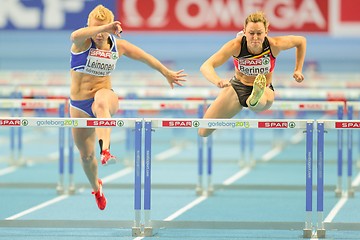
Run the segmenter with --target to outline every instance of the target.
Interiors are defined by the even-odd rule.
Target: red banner
[[[348,0],[341,0],[341,4],[340,17],[341,22],[355,23],[355,22],[359,24],[360,22],[360,16],[359,12],[360,8],[360,1]]]
[[[194,31],[198,32],[205,31],[238,31],[242,29],[245,18],[251,13],[260,10],[264,11],[270,23],[270,30],[276,32],[329,32],[329,0],[221,0],[133,0],[131,1],[119,1],[117,15],[122,23],[123,31]]]

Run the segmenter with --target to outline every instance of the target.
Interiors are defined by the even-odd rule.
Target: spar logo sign
[[[169,127],[180,128],[184,128],[199,127],[200,123],[198,121],[184,120],[164,120],[166,121],[162,121],[162,127]]]
[[[21,126],[21,120],[19,119],[0,119],[0,126]]]
[[[28,126],[29,122],[28,124],[28,120],[24,119],[24,121],[23,119],[21,125],[24,126]]]
[[[95,49],[91,48],[90,51],[90,56],[93,56],[106,59],[118,59],[118,54],[114,52],[111,52],[103,50]]]
[[[335,124],[335,128],[360,128],[360,122],[336,122]]]
[[[293,122],[282,122],[278,121],[274,122],[270,121],[264,121],[266,122],[260,121],[262,122],[258,122],[258,128],[295,128],[296,126],[297,125]]]
[[[100,127],[114,127],[119,126],[117,127],[122,127],[124,126],[124,122],[121,120],[91,120],[87,120],[87,125],[85,126]]]

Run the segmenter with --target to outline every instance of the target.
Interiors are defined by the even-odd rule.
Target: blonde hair
[[[89,25],[90,19],[92,18],[109,23],[114,21],[114,15],[112,12],[112,11],[100,4],[101,5],[98,5],[89,13],[88,18],[87,24]]]
[[[250,22],[256,23],[258,22],[262,22],[264,24],[265,30],[266,31],[268,31],[269,23],[265,16],[265,14],[261,11],[257,11],[257,12],[250,14],[245,20],[244,26],[246,29],[247,24]]]

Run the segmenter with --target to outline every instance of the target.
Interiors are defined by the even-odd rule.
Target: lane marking
[[[177,211],[166,218],[165,217],[164,221],[171,221],[178,217],[187,211],[194,207],[202,202],[207,199],[207,196],[203,196],[199,197],[182,208]]]
[[[348,199],[348,197],[346,193],[345,195],[347,196],[342,196],[341,198],[333,208],[325,219],[324,222],[332,222],[332,221],[335,217],[340,211],[343,206],[344,206]]]
[[[0,170],[0,176],[8,174],[13,172],[19,167],[13,166],[9,167],[8,167]]]
[[[166,221],[170,221],[176,218],[182,214],[189,210],[203,201],[207,199],[206,195],[198,198],[184,207],[180,209],[168,217],[163,220]],[[235,174],[224,181],[222,184],[226,186],[233,184],[233,183],[246,175],[250,172],[251,168],[252,167],[245,167]],[[278,146],[264,154],[261,158],[264,161],[268,161],[272,159],[275,156],[280,153],[283,148],[284,147]],[[294,139],[290,142],[296,142],[300,140],[301,142],[301,138],[297,135],[296,135],[291,139]]]
[[[275,147],[266,153],[261,157],[261,161],[266,162],[270,161],[272,159],[282,151],[283,147],[281,146],[275,146]]]
[[[156,155],[155,154],[154,160],[159,161],[163,161],[169,158],[178,154],[184,149],[183,146],[176,146],[171,148],[170,148]]]
[[[46,207],[63,200],[69,197],[69,195],[62,195],[40,204],[26,210],[14,215],[7,218],[5,219],[8,220],[13,220],[19,218],[28,214],[36,211]]]
[[[103,183],[107,183],[115,180],[122,177],[127,175],[131,173],[133,170],[133,168],[129,167],[126,168],[121,170],[105,177],[103,178],[102,179]]]
[[[246,167],[242,169],[238,172],[224,181],[222,184],[226,186],[233,184],[234,182],[243,177],[250,172],[251,168],[250,167]]]
[[[354,179],[352,185],[356,187],[360,185],[360,171],[358,174]]]
[[[66,199],[71,195],[66,194],[54,198],[28,209],[9,217],[5,219],[8,220],[13,220],[31,213],[51,205]],[[132,168],[128,167],[103,178],[103,182],[109,182],[121,177],[122,177],[128,174],[132,171]],[[84,188],[81,188],[77,191],[81,193],[84,192]]]
[[[297,144],[301,142],[305,137],[305,135],[303,131],[299,131],[293,135],[290,140],[290,143],[295,144]]]
[[[341,198],[329,213],[327,217],[325,218],[324,222],[332,222],[333,220],[336,216],[341,210],[348,200],[348,196],[346,192],[343,192],[342,196]],[[352,186],[358,186],[360,181],[360,173],[357,174],[359,175],[357,175],[352,183]]]

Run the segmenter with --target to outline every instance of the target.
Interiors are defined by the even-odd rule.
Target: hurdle
[[[57,109],[59,117],[65,117],[65,108],[67,101],[64,99],[17,99],[0,99],[0,108],[5,109],[10,109],[12,117],[22,117],[22,110],[38,110]],[[10,165],[17,166],[24,166],[28,165],[28,161],[26,159],[22,161],[23,157],[22,140],[22,127],[16,129],[18,129],[17,135],[15,133],[15,128],[10,128],[10,148],[11,150]],[[59,180],[57,185],[56,190],[58,194],[64,194],[64,173],[65,151],[65,128],[59,128],[59,141],[58,139],[59,147]],[[70,176],[70,187],[69,191],[74,191],[72,173]],[[17,136],[17,149],[15,146],[15,141],[16,137]],[[18,153],[15,155],[15,147]],[[16,163],[16,158],[19,160]]]
[[[135,129],[134,171],[134,218],[132,226],[133,235],[135,236],[140,234],[141,224],[141,191],[142,177],[141,173],[142,163],[141,145],[142,137],[142,119],[132,118],[82,118],[66,118],[22,117],[7,117],[5,118],[0,118],[0,127],[44,127],[67,128],[131,128]],[[0,221],[0,226],[9,226],[14,227],[18,226],[23,227],[44,227],[48,226],[55,227],[91,227],[96,223],[96,227],[109,227],[113,226],[120,227],[122,223],[124,227],[129,227],[129,221],[122,222],[120,221],[108,221],[108,224],[99,224],[98,221],[78,221],[50,221],[52,220],[41,221],[21,220],[23,221],[11,220],[6,220],[4,221]]]
[[[328,223],[324,222],[323,217],[324,193],[324,159],[325,151],[324,153],[325,139],[324,135],[327,129],[346,130],[346,131],[359,130],[360,128],[360,121],[352,120],[319,120],[316,122],[317,128],[317,138],[318,142],[317,147],[317,211],[318,215],[317,226],[317,234],[318,238],[325,238],[326,233],[326,229],[325,227],[339,230],[343,229],[348,230],[359,230],[360,223],[348,223],[350,224],[342,223],[338,224],[334,223]],[[352,159],[348,157],[348,179],[347,183],[348,193],[348,197],[352,197],[354,195],[354,191],[351,180],[352,172]],[[348,147],[352,142],[348,140]]]
[[[306,190],[305,209],[306,214],[305,225],[303,229],[303,237],[312,237],[312,185],[313,143],[313,130],[314,120],[282,119],[264,119],[260,120],[246,119],[176,119],[154,118],[144,118],[144,125],[145,134],[144,159],[144,229],[143,236],[152,236],[155,228],[167,227],[180,228],[189,226],[189,224],[180,223],[178,224],[174,223],[170,224],[165,221],[152,221],[150,216],[151,214],[151,166],[152,132],[153,128],[192,128],[197,129],[201,128],[224,129],[249,129],[253,128],[268,129],[280,128],[289,129],[304,129],[306,133],[306,153],[303,155],[306,160],[305,185]],[[221,222],[211,223],[211,229],[226,229],[227,223]],[[274,223],[272,226],[270,222],[266,223],[277,229],[288,229],[288,224]],[[233,223],[228,226],[229,230],[235,226],[240,229],[246,226],[248,230],[249,223],[242,225],[238,223]],[[205,228],[209,226],[208,222],[197,221],[195,225],[199,228]],[[257,228],[267,228],[261,223],[252,223],[252,229]],[[292,227],[299,228],[300,223],[293,223]]]
[[[356,101],[348,101],[347,104],[347,114],[348,120],[352,120],[354,117],[354,112],[357,111],[358,111],[360,115],[360,103]],[[351,131],[348,131],[348,158],[352,159],[352,155],[353,151],[352,144],[353,136]],[[358,134],[358,152],[360,152],[360,131]],[[360,168],[360,157],[357,158],[356,164],[357,168]]]
[[[14,99],[0,99],[0,109],[6,109],[11,111],[11,117],[22,117],[22,110],[51,109],[55,109],[58,111],[59,117],[65,117],[65,111],[66,99],[22,99],[16,98]],[[14,161],[9,164],[16,165],[15,160],[15,133],[11,131],[10,135],[11,149],[11,160]],[[22,157],[22,134],[19,127],[18,137],[18,141],[17,148],[19,156],[18,157],[20,160]],[[62,152],[63,150],[63,146],[59,146],[59,151]],[[61,137],[60,141],[61,143],[63,139]],[[26,161],[25,164],[26,166]]]
[[[343,119],[343,114],[345,107],[345,103],[342,101],[333,101],[329,102],[325,101],[286,101],[280,100],[274,102],[273,106],[268,111],[287,111],[292,110],[300,112],[319,112],[332,111],[336,112],[338,119]],[[213,143],[212,138],[212,134],[206,139],[207,149],[207,163],[207,174],[208,172],[207,178],[208,186],[206,190],[207,194],[209,195],[213,194],[214,189],[211,184],[212,180],[211,181],[213,171],[212,168],[212,163],[213,159],[212,154],[212,148]],[[245,131],[249,131],[249,147],[250,155],[249,166],[253,168],[256,164],[256,160],[251,152],[254,150],[254,140],[253,133],[252,129],[240,129],[242,136],[241,145],[242,143],[242,150],[245,151]],[[342,144],[343,136],[341,130],[338,133],[338,162],[342,162],[342,157],[343,153]],[[339,196],[339,189],[341,189],[341,177],[339,177],[337,188],[335,190],[336,195]],[[240,159],[240,166],[246,165],[245,159]],[[201,191],[197,191],[198,194],[202,194],[203,189],[201,185],[199,188]],[[274,132],[282,129],[280,128],[274,128]]]

